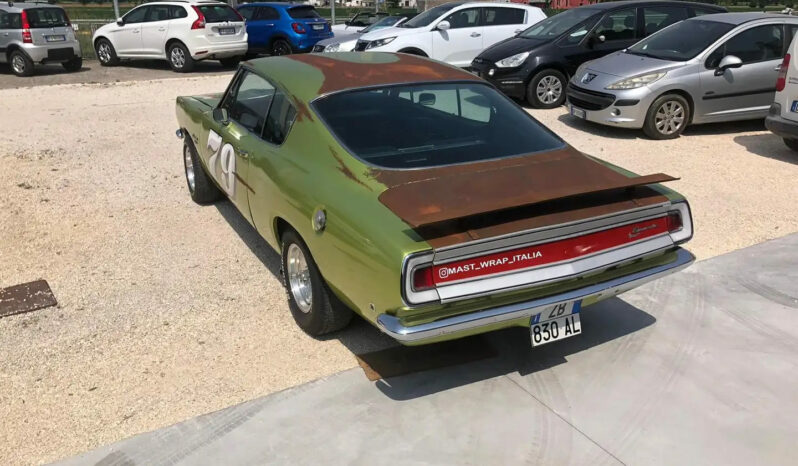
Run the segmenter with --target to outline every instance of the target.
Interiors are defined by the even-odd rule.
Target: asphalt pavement
[[[700,262],[688,269],[582,311],[583,335],[554,344],[519,352],[529,334],[522,328],[493,333],[487,338],[500,355],[477,362],[370,382],[358,368],[115,443],[67,460],[62,465],[260,464],[267,463],[314,464],[551,464],[705,465],[795,464],[794,440],[798,435],[798,266],[798,233]]]

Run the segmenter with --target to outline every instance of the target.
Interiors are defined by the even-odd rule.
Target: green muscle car
[[[345,327],[355,312],[403,344],[424,344],[514,326],[529,327],[533,346],[580,334],[580,309],[690,265],[695,257],[679,246],[693,236],[690,208],[683,197],[660,184],[676,179],[664,174],[639,176],[577,151],[486,82],[462,70],[419,57],[384,53],[342,53],[272,57],[242,63],[224,94],[177,98],[178,136],[184,139],[185,171],[191,198],[202,205],[227,197],[282,258],[282,273],[291,312],[298,325],[308,334],[319,335]]]

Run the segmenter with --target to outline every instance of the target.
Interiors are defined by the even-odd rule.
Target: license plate
[[[572,106],[570,108],[570,114],[574,116],[583,119],[587,118],[586,117],[586,111]]]
[[[571,337],[581,333],[581,324],[579,312],[581,307],[581,301],[575,301],[551,306],[545,309],[540,313],[533,316],[530,322],[530,333],[532,346],[538,346]]]
[[[65,36],[63,35],[46,35],[45,38],[47,42],[54,42],[65,41]]]
[[[798,113],[798,100],[796,100],[792,102],[791,108],[791,112],[795,112]]]
[[[217,32],[221,35],[230,35],[235,34],[235,28],[219,28]]]
[[[312,27],[313,30],[322,30],[324,29],[324,25],[322,24],[313,24]]]

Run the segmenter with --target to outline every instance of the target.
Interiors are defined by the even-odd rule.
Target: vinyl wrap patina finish
[[[487,161],[422,169],[396,170],[373,167],[355,157],[331,134],[312,103],[326,94],[364,87],[420,82],[483,82],[468,72],[419,57],[401,54],[369,53],[340,53],[281,56],[255,60],[242,65],[264,76],[291,98],[298,115],[282,147],[262,143],[251,149],[245,178],[249,187],[249,212],[243,212],[275,251],[280,251],[280,234],[288,224],[305,240],[325,280],[338,297],[373,324],[382,313],[398,316],[405,326],[548,295],[674,261],[674,250],[592,276],[450,303],[407,306],[402,295],[402,267],[405,256],[459,243],[681,200],[680,194],[656,183],[676,179],[662,174],[641,177],[581,153],[566,144],[554,151]],[[200,130],[221,96],[178,97],[177,114],[181,128],[190,135],[189,139],[197,148],[206,146],[208,134]],[[311,218],[319,208],[327,213],[327,224],[323,231],[314,231]],[[529,325],[519,321],[495,326]]]

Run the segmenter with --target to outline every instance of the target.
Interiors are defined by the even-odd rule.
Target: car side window
[[[782,54],[784,41],[782,24],[771,24],[750,28],[737,34],[711,53],[706,62],[706,67],[710,69],[716,68],[722,58],[728,55],[736,56],[745,64],[774,60],[783,58]]]
[[[123,17],[124,23],[129,24],[134,24],[144,22],[148,11],[150,7],[146,6],[136,8],[128,13]]]
[[[606,15],[598,24],[595,35],[598,36],[604,35],[605,41],[624,40],[634,39],[636,35],[636,24],[637,16],[635,8],[631,8],[612,12]]]
[[[171,7],[168,5],[149,5],[146,18],[146,22],[163,21],[171,19],[170,16],[170,11]]]
[[[686,8],[682,7],[659,6],[643,7],[644,21],[644,34],[647,36],[675,23],[688,18],[688,12]]]
[[[262,134],[266,118],[275,90],[271,84],[260,76],[244,69],[223,100],[221,107],[227,110],[229,118],[258,136]]]
[[[9,16],[7,12],[3,10],[0,10],[0,29],[9,29],[10,25],[8,17]]]
[[[188,15],[186,9],[181,6],[169,6],[169,19],[175,19],[186,18]]]
[[[257,12],[255,19],[258,20],[275,20],[280,19],[279,13],[275,8],[271,7],[261,6],[263,7],[258,7]]]
[[[484,13],[483,26],[510,25],[519,24],[523,24],[524,22],[526,12],[522,9],[506,7],[487,7],[482,9]]]
[[[468,8],[452,13],[443,20],[450,22],[450,29],[466,28],[471,27],[475,27],[480,25],[480,8]]]
[[[276,90],[272,103],[268,113],[263,139],[276,145],[281,145],[284,141],[294,122],[297,113],[289,98],[283,92]]]

